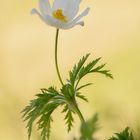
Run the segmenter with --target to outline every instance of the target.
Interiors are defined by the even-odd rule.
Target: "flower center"
[[[52,13],[53,17],[61,21],[66,22],[67,22],[66,15],[65,17],[61,9],[58,9]]]

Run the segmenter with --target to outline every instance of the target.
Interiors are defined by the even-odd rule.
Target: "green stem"
[[[57,54],[58,41],[59,29],[57,29],[56,32],[55,46],[55,64],[57,73],[59,80],[63,87],[63,85],[64,85],[60,74],[58,65]],[[79,117],[82,123],[86,123],[85,122],[84,118],[82,114],[77,106],[77,105],[74,104],[73,108],[74,106],[74,109]],[[78,85],[77,83],[76,87]],[[78,81],[78,83],[79,83],[79,82]]]
[[[81,123],[85,123],[84,117],[83,116],[77,105],[74,104],[73,108],[74,106],[74,109],[79,117],[81,121]]]
[[[77,90],[77,87],[80,81],[80,80],[79,78],[75,86],[75,90]]]
[[[59,80],[63,87],[63,85],[64,85],[60,74],[58,64],[57,55],[57,51],[58,41],[59,29],[57,29],[56,32],[55,45],[55,64],[57,73]]]
[[[82,123],[85,123],[84,117],[83,116],[79,109],[78,110],[78,107],[76,111]]]

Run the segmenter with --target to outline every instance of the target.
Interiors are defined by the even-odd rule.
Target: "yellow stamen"
[[[62,10],[60,9],[58,9],[52,13],[54,18],[55,18],[64,22],[67,22],[66,16],[64,16]]]

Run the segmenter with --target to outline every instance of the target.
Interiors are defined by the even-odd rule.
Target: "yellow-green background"
[[[90,118],[95,112],[99,112],[100,124],[102,128],[97,134],[97,137],[103,140],[111,136],[114,132],[119,131],[128,125],[132,127],[136,133],[140,124],[139,116],[140,118],[140,0],[84,0],[81,5],[80,11],[89,6],[91,9],[89,15],[84,18],[85,26],[83,27],[78,26],[70,30],[60,32],[59,49],[59,60],[60,68],[64,80],[68,76],[68,72],[73,65],[75,63],[85,54],[89,52],[93,58],[102,56],[102,62],[107,62],[108,64],[106,68],[110,69],[114,76],[114,80],[108,79],[101,75],[89,75],[83,82],[89,81],[94,83],[94,85],[82,91],[89,99],[89,103],[83,103],[79,101],[79,105],[83,114],[86,119]],[[0,140],[27,140],[27,135],[25,125],[22,121],[20,112],[24,106],[28,104],[29,100],[33,98],[36,93],[38,93],[40,88],[52,85],[60,86],[56,73],[54,63],[54,45],[55,29],[46,25],[36,16],[31,16],[30,11],[33,7],[37,7],[37,0],[1,0],[0,5]],[[55,112],[54,119],[55,121],[52,126],[52,140],[72,140],[73,135],[78,136],[78,131],[80,123],[79,119],[76,116],[75,126],[69,134],[66,133],[66,128],[63,121],[64,116],[59,113],[60,109]],[[38,135],[35,131],[32,139],[39,140]]]

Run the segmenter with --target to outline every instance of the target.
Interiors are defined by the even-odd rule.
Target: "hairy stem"
[[[59,29],[57,29],[56,32],[55,45],[55,64],[58,77],[61,84],[64,85],[60,74],[58,64],[57,53],[58,41]]]

